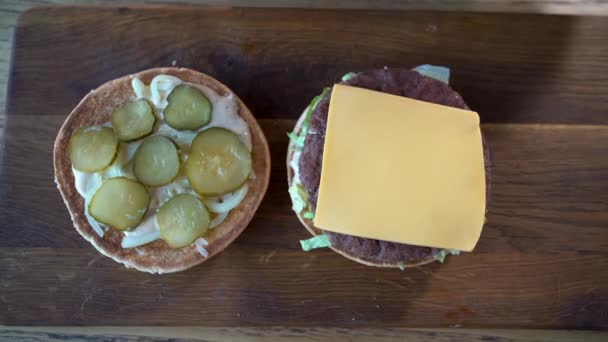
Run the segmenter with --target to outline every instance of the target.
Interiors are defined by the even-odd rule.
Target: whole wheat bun
[[[75,131],[81,127],[102,124],[108,121],[113,110],[128,101],[135,99],[135,95],[130,82],[135,76],[148,85],[155,76],[163,74],[178,77],[183,81],[208,87],[222,96],[232,92],[229,88],[213,78],[197,71],[183,68],[155,68],[119,78],[108,82],[86,95],[66,119],[57,136],[54,146],[55,181],[67,207],[76,230],[101,253],[130,268],[152,273],[167,273],[181,271],[199,264],[219,253],[238,237],[251,220],[262,200],[269,184],[270,166],[270,155],[266,138],[251,112],[235,93],[239,109],[239,114],[248,124],[252,141],[252,166],[255,177],[248,180],[249,191],[243,201],[229,213],[224,222],[208,232],[204,237],[210,243],[205,247],[209,257],[202,256],[193,244],[180,249],[172,249],[161,239],[135,248],[125,249],[121,247],[123,233],[110,229],[105,234],[103,238],[98,236],[88,222],[84,210],[84,200],[75,188],[74,177],[68,151],[69,140]]]
[[[349,259],[361,264],[369,266],[382,267],[406,268],[419,266],[431,263],[436,260],[433,255],[415,262],[387,262],[367,260],[361,258],[346,251],[341,250],[331,246],[330,247],[333,251]],[[294,142],[290,140],[288,147],[286,160],[287,170],[288,186],[291,187],[294,176],[294,172],[291,167],[290,163],[294,156],[295,148]],[[304,218],[300,213],[296,213],[299,220],[310,233],[314,236],[324,233],[322,230],[314,226],[312,221]],[[306,110],[297,121],[293,133],[298,134],[301,129],[306,116]]]

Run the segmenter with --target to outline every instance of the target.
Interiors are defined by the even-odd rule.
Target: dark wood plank
[[[282,160],[288,142],[284,132],[292,128],[293,120],[261,119],[261,123],[269,141],[274,162],[269,192],[252,223],[233,245],[209,263],[183,273],[156,277],[125,269],[99,254],[76,234],[52,181],[51,142],[63,118],[57,115],[10,115],[6,119],[4,142],[5,159],[0,174],[0,221],[5,223],[0,233],[0,294],[6,308],[0,315],[0,322],[7,324],[228,325],[369,326],[416,326],[608,328],[604,316],[608,310],[608,268],[606,229],[608,225],[608,162],[603,153],[608,145],[608,126],[523,125],[486,125],[482,128],[492,149],[494,168],[488,222],[475,252],[424,268],[401,271],[363,267],[328,251],[300,252],[298,240],[309,236],[291,212]]]
[[[391,326],[470,327],[605,328],[606,275],[597,273],[608,266],[606,258],[563,251],[560,255],[500,253],[477,253],[452,259],[444,265],[435,264],[429,267],[402,271],[366,268],[343,259],[328,251],[305,254],[288,246],[269,249],[240,244],[231,247],[202,267],[186,272],[158,277],[122,269],[90,249],[14,248],[0,248],[1,269],[4,284],[9,284],[3,290],[4,311],[0,319],[6,324],[39,325],[83,324],[92,325],[265,325],[375,327]]]
[[[383,327],[390,326],[471,327],[604,328],[606,274],[597,274],[608,266],[607,258],[564,252],[559,255],[498,253],[478,253],[452,259],[444,265],[435,264],[429,267],[404,271],[388,271],[358,265],[325,251],[309,254],[287,247],[259,248],[241,245],[231,247],[202,267],[186,272],[159,277],[122,269],[90,249],[2,248],[0,254],[3,282],[9,285],[3,289],[4,309],[0,317],[4,324],[39,325],[85,324],[90,325],[191,325],[215,326],[224,325]]]
[[[482,342],[492,341],[497,342],[596,342],[605,341],[608,333],[593,331],[554,330],[494,329],[405,329],[393,328],[371,329],[291,328],[287,327],[269,328],[249,327],[245,328],[217,327],[124,327],[117,326],[107,327],[14,327],[0,327],[0,339],[13,342],[34,341],[89,342],[94,340],[131,342],[149,341],[154,342],[168,341],[179,342],[204,342],[227,341],[236,342],[270,340],[308,342],[324,340],[358,342],[368,341],[389,342],[405,341],[412,342],[459,342],[463,341]]]
[[[97,8],[38,8],[25,13],[20,19],[16,33],[8,110],[10,114],[52,113],[66,115],[83,95],[103,82],[138,70],[172,63],[201,70],[219,78],[238,93],[259,117],[295,118],[311,98],[346,72],[387,66],[408,68],[425,62],[453,67],[453,84],[487,122],[608,123],[608,83],[608,47],[608,21],[600,17],[592,17],[424,12],[270,9],[214,9],[162,7],[143,9],[101,7]]]

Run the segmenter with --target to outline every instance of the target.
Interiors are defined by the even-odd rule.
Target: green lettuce
[[[350,72],[348,73],[343,76],[342,75],[341,81],[347,81],[356,75],[356,73],[352,72]]]
[[[305,135],[298,135],[292,132],[288,132],[287,135],[294,144],[295,145],[297,149],[299,149],[303,148],[304,145]]]
[[[301,126],[300,132],[291,132],[287,133],[288,136],[292,142],[293,142],[297,149],[303,148],[305,139],[309,129],[312,112],[316,106],[329,91],[331,89],[327,87],[323,89],[321,94],[313,98],[311,102],[305,111],[305,118]]]
[[[329,239],[329,236],[325,234],[321,234],[306,240],[300,240],[301,247],[303,251],[309,251],[313,249],[322,248],[331,246],[331,243]]]
[[[426,64],[422,65],[416,66],[413,70],[427,77],[433,78],[447,84],[449,84],[450,73],[450,69],[446,67]],[[348,81],[357,74],[353,72],[349,72],[342,77],[340,81]]]
[[[308,210],[309,211],[304,212],[303,217],[304,218],[310,220],[314,219],[314,214],[313,212]]]
[[[325,87],[320,95],[318,95],[312,99],[311,103],[309,105],[306,110],[305,119],[302,125],[302,128],[299,134],[305,136],[308,132],[310,122],[313,110],[317,105],[325,96],[330,90],[330,88],[329,87]]]
[[[292,208],[296,213],[300,213],[307,206],[308,202],[308,197],[306,192],[299,183],[293,182],[289,189],[289,193],[292,200]]]
[[[441,66],[437,66],[426,64],[420,65],[414,68],[413,70],[419,73],[424,76],[432,78],[440,81],[446,84],[449,84],[450,73],[450,69],[446,67]]]
[[[459,255],[460,253],[460,251],[455,249],[446,249],[442,250],[433,256],[435,259],[442,263],[444,262],[446,256],[449,255]]]
[[[330,90],[330,88],[324,88],[321,94],[313,98],[311,102],[305,111],[305,118],[302,124],[299,132],[291,132],[287,133],[288,137],[292,140],[297,150],[301,150],[303,148],[305,139],[309,129],[312,112],[316,106]],[[308,197],[306,192],[298,182],[297,177],[289,188],[289,193],[292,200],[292,209],[297,213],[302,212],[308,205]],[[304,218],[309,219],[314,218],[314,213],[310,212],[305,213]],[[297,163],[291,167],[297,168]]]

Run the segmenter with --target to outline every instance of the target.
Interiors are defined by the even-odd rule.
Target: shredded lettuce
[[[296,135],[296,134],[292,132],[288,132],[287,135],[297,148],[299,149],[303,148],[304,145],[305,135]]]
[[[300,135],[306,136],[308,132],[310,122],[312,113],[314,109],[317,105],[325,96],[330,90],[330,88],[329,87],[325,87],[320,95],[318,95],[312,99],[311,103],[309,105],[306,110],[305,119],[302,125],[302,128],[299,134]]]
[[[449,84],[450,73],[450,69],[446,67],[424,64],[425,65],[420,65],[412,69],[425,76],[438,80],[447,84]],[[357,74],[353,72],[346,73],[341,79],[343,81],[348,81]]]
[[[308,133],[312,112],[316,106],[330,90],[330,88],[324,88],[321,94],[313,98],[311,102],[305,111],[305,118],[302,124],[299,132],[290,132],[286,134],[293,142],[297,150],[301,150],[303,148],[305,139]],[[296,178],[288,190],[292,200],[292,209],[297,213],[301,212],[308,206],[308,197],[306,192],[298,182],[297,176]],[[314,218],[314,213],[308,212],[304,214],[306,219],[310,219]],[[297,161],[291,165],[297,175]]]
[[[325,234],[321,234],[306,240],[300,240],[301,247],[303,251],[309,251],[313,249],[322,248],[331,246],[331,243],[329,239],[329,236]]]
[[[398,265],[398,266],[401,271],[405,270],[406,267],[404,263],[403,262],[399,262]]]
[[[426,64],[417,66],[412,70],[416,71],[422,75],[438,80],[447,84],[449,84],[450,73],[450,69],[446,67]],[[357,74],[353,72],[346,73],[341,79],[343,81],[347,81]]]
[[[305,139],[309,128],[312,112],[316,106],[327,93],[331,89],[326,87],[321,94],[313,98],[313,99],[305,111],[305,118],[301,126],[300,132],[288,132],[287,135],[294,144],[297,150],[303,149]]]
[[[293,182],[289,189],[289,193],[291,197],[292,201],[292,208],[296,213],[300,213],[307,206],[308,202],[308,197],[306,192],[299,183]]]
[[[448,250],[441,250],[441,251],[434,255],[433,257],[440,262],[443,263],[446,256],[448,252],[446,251]]]
[[[309,211],[304,212],[303,217],[304,218],[310,220],[314,219],[314,214],[313,212],[308,210]]]
[[[460,255],[461,251],[456,249],[449,249],[449,252],[453,255]]]
[[[422,65],[419,65],[412,70],[416,71],[422,75],[428,77],[433,78],[442,82],[446,84],[449,84],[450,73],[450,69],[446,67],[441,66],[437,66],[426,64]]]
[[[348,73],[343,76],[342,75],[341,81],[347,81],[356,75],[356,73],[352,72],[350,72]]]
[[[446,256],[449,255],[459,255],[460,253],[460,251],[455,249],[446,249],[442,250],[433,256],[435,259],[442,263],[444,262]]]

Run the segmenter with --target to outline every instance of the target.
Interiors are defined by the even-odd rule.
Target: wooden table
[[[172,336],[205,338],[270,336],[303,339],[319,336],[373,336],[396,340],[403,334],[416,341],[438,336],[447,340],[499,338],[534,339],[602,339],[597,333],[503,330],[442,330],[400,329],[396,327],[545,328],[605,329],[607,325],[606,231],[608,194],[606,149],[608,138],[605,95],[608,91],[604,68],[607,21],[600,18],[431,13],[222,10],[211,13],[196,9],[163,9],[137,10],[108,8],[94,12],[86,9],[46,9],[27,13],[18,28],[8,116],[1,118],[0,221],[2,300],[7,310],[0,312],[0,323],[15,325],[200,325],[208,327],[171,329]],[[159,277],[130,272],[102,257],[76,235],[51,181],[49,145],[67,112],[90,89],[111,78],[151,66],[173,63],[216,75],[243,97],[258,117],[270,141],[275,166],[269,194],[249,229],[234,245],[208,264],[181,274]],[[454,70],[454,85],[482,116],[484,130],[494,154],[493,193],[488,225],[476,253],[448,260],[446,264],[399,272],[365,268],[325,251],[306,254],[298,250],[297,240],[307,236],[289,209],[282,162],[286,144],[285,132],[311,97],[346,71],[381,65],[413,65],[424,62],[449,64]],[[132,335],[169,336],[165,328],[67,329],[5,327],[0,338],[28,340],[34,336],[52,338],[59,332],[71,338],[84,334],[99,336]],[[159,22],[179,36],[154,34],[154,28]],[[324,50],[316,43],[322,35],[333,43]],[[355,22],[342,32],[335,22]],[[207,33],[205,44],[201,44],[199,32]],[[364,330],[341,330],[334,326]]]
[[[130,0],[129,4],[147,4],[170,3],[193,4],[217,6],[238,6],[316,8],[340,8],[406,10],[474,11],[483,12],[507,12],[580,15],[608,15],[608,3],[601,0],[487,0],[482,1],[474,0],[430,0],[424,1],[402,0],[376,0],[372,2],[356,0],[339,0],[329,2],[325,0],[167,0],[163,1],[145,0]],[[5,97],[10,61],[10,54],[14,29],[19,15],[24,11],[36,5],[101,4],[119,4],[125,2],[117,0],[5,0],[0,2],[0,115],[5,106]]]

